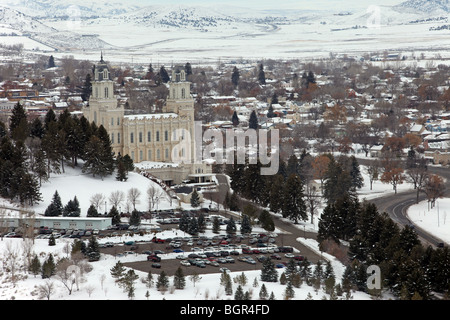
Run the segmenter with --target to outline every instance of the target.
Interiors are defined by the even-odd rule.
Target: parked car
[[[186,260],[181,260],[180,263],[181,265],[186,266],[191,266],[191,264]]]
[[[154,263],[150,266],[152,266],[152,268],[161,268],[161,264],[159,263]]]
[[[148,256],[147,257],[147,261],[160,262],[161,260],[161,258],[155,255],[150,255]]]

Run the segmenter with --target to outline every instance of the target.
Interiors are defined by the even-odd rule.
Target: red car
[[[154,237],[152,240],[152,242],[157,243],[164,243],[165,241],[166,240]]]
[[[303,261],[304,259],[305,258],[301,255],[296,255],[298,256],[294,256],[293,260],[294,259],[298,261]]]
[[[148,256],[147,257],[147,261],[160,262],[161,260],[161,258],[155,255],[150,255]]]

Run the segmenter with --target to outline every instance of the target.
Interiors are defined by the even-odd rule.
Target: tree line
[[[43,119],[35,118],[29,121],[24,107],[18,102],[13,109],[8,126],[0,121],[0,196],[19,202],[23,205],[32,205],[41,201],[40,187],[43,182],[48,181],[51,175],[64,173],[66,164],[75,167],[79,165],[79,161],[83,160],[82,171],[101,178],[111,174],[117,169],[117,180],[124,181],[127,177],[127,172],[132,170],[132,162],[128,155],[115,157],[112,151],[110,138],[106,130],[102,125],[97,126],[94,122],[90,123],[84,116],[80,117],[71,114],[67,109],[58,116],[50,108]]]

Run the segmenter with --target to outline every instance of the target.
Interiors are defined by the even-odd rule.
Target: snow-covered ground
[[[408,210],[407,214],[411,221],[416,225],[439,238],[446,243],[450,243],[450,198],[437,199],[435,205],[432,209],[426,200],[412,206]]]
[[[47,279],[42,279],[40,275],[34,276],[21,270],[16,270],[19,280],[13,285],[9,279],[10,273],[4,272],[7,265],[5,261],[2,265],[3,271],[0,276],[0,299],[7,299],[26,300],[39,299],[37,287],[49,281],[54,284],[54,292],[51,296],[50,300],[86,300],[90,299],[103,300],[124,300],[128,299],[127,295],[115,282],[110,273],[111,268],[119,261],[124,262],[141,261],[146,259],[146,255],[129,255],[118,258],[111,255],[102,254],[100,261],[89,263],[92,269],[88,272],[82,274],[77,288],[69,295],[67,290],[57,276]],[[220,272],[212,274],[200,274],[201,279],[194,284],[186,275],[186,288],[182,290],[169,290],[164,293],[157,290],[154,286],[149,288],[140,280],[147,276],[146,272],[134,271],[141,278],[135,282],[135,300],[147,300],[146,291],[150,292],[148,300],[233,300],[234,294],[230,296],[225,295],[224,288],[220,284]],[[244,291],[252,292],[252,299],[258,300],[261,287],[264,283],[269,294],[273,292],[277,300],[283,299],[286,286],[279,283],[264,282],[260,280],[261,270],[245,271],[247,279],[247,285],[243,287]],[[71,243],[72,239],[56,239],[56,246],[48,246],[48,239],[36,239],[31,250],[44,260],[50,252],[56,260],[67,256],[64,250],[66,243]],[[13,238],[4,238],[0,243],[0,251],[3,261],[9,252],[15,252],[19,258],[15,266],[22,266],[23,252],[22,254],[24,240]],[[320,300],[329,296],[321,289],[316,290],[304,282],[300,288],[294,288],[295,293],[294,300],[305,300],[310,293],[312,300]],[[342,264],[331,256],[324,253],[324,258],[331,261],[338,282],[340,281],[344,268]],[[370,296],[362,292],[352,292],[353,300],[371,300]],[[174,231],[165,231],[160,237],[171,237],[175,235]],[[311,240],[305,242],[313,249],[318,250],[318,245]],[[160,272],[157,268],[152,270],[154,282]],[[231,277],[240,276],[243,272],[231,272]],[[127,241],[131,238],[123,237],[119,240]],[[173,282],[173,277],[169,277],[170,287]],[[173,258],[174,253],[170,255],[161,258]],[[283,269],[277,269],[278,275],[282,273]],[[138,236],[133,236],[133,240],[139,240]],[[100,240],[99,242],[110,241],[110,239]],[[238,287],[233,283],[233,291]],[[254,286],[255,277],[258,285]],[[146,235],[147,241],[151,235]],[[298,240],[304,242],[304,238]]]

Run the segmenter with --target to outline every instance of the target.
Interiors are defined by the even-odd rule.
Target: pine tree
[[[55,191],[52,200],[50,204],[45,211],[44,215],[47,216],[58,216],[62,215],[63,211],[62,202],[61,204],[61,199],[57,191]]]
[[[112,223],[113,225],[118,224],[122,221],[121,220],[120,214],[116,207],[114,206],[113,205],[108,214],[108,217],[112,217]]]
[[[124,161],[122,157],[120,156],[121,157],[117,157],[116,164],[117,162],[116,168],[117,166],[116,180],[119,181],[126,181],[128,177],[128,172],[126,169]]]
[[[161,78],[161,81],[164,83],[166,83],[170,81],[170,79],[169,75],[164,66],[161,66],[160,69],[159,74]]]
[[[358,188],[359,189],[363,187],[364,183],[364,181],[360,171],[359,166],[357,159],[353,156],[351,156],[351,167],[350,172],[351,184],[354,189]]]
[[[70,217],[79,217],[80,215],[80,209],[78,200],[76,196],[75,196],[73,200],[69,200],[69,201],[63,210],[63,216]]]
[[[234,127],[237,127],[239,124],[239,118],[236,111],[234,111],[232,116],[232,120],[231,120]]]
[[[99,245],[97,240],[95,236],[92,236],[90,239],[86,248],[86,254],[90,262],[94,261],[98,261],[100,258],[100,254]]]
[[[48,278],[49,278],[55,274],[56,270],[56,265],[54,261],[53,255],[50,253],[48,257],[42,265],[42,271],[41,275],[43,279]]]
[[[24,141],[29,135],[29,126],[27,121],[27,117],[25,109],[20,102],[17,102],[12,111],[10,118],[10,123],[9,128],[12,139],[17,140]]]
[[[244,300],[244,293],[243,289],[241,285],[238,285],[238,286],[235,292],[234,299],[235,300]]]
[[[213,220],[213,227],[212,229],[213,233],[219,233],[220,229],[220,222],[218,218],[219,217],[214,217]]]
[[[88,209],[87,213],[87,217],[98,217],[99,215],[99,214],[96,208],[93,204],[91,204]]]
[[[288,300],[289,300],[295,297],[295,291],[294,291],[292,283],[289,281],[288,281],[284,294],[285,299]]]
[[[267,288],[266,288],[265,284],[262,284],[259,294],[260,301],[261,300],[267,300],[268,296]]]
[[[271,259],[265,259],[262,266],[261,275],[261,281],[268,282],[277,282],[278,280],[278,274],[275,268],[274,264]]]
[[[156,284],[156,288],[160,291],[163,291],[167,289],[169,285],[169,280],[165,272],[166,271],[161,271],[160,275],[158,276]]]
[[[303,199],[303,185],[298,175],[292,173],[288,178],[285,185],[284,189],[283,198],[282,213],[283,217],[293,220],[295,224],[298,223],[298,219],[307,220],[306,205]]]
[[[189,218],[187,214],[188,213],[182,213],[182,214],[179,221],[179,229],[182,231],[187,232],[188,230],[189,222]]]
[[[192,67],[190,63],[188,61],[185,65],[185,69],[186,77],[187,80],[189,76],[192,75]]]
[[[29,271],[35,276],[40,273],[41,268],[41,264],[39,259],[37,255],[35,253],[29,267]]]
[[[186,280],[182,269],[180,266],[176,271],[174,275],[173,284],[174,282],[174,287],[177,289],[184,289],[186,284]]]
[[[259,67],[258,78],[258,82],[262,85],[266,84],[266,80],[265,75],[264,68],[263,64],[260,64]]]
[[[267,210],[262,210],[260,215],[259,216],[259,221],[262,228],[267,231],[271,232],[275,230],[275,225],[271,215],[270,214]]]
[[[238,68],[235,66],[233,70],[233,71],[232,75],[231,80],[235,88],[239,85],[240,74]]]
[[[89,73],[88,73],[85,78],[84,84],[82,88],[82,92],[81,97],[83,101],[88,101],[92,92],[91,74]]]
[[[249,216],[245,214],[243,214],[242,217],[241,228],[240,230],[241,234],[249,234],[252,232],[252,228],[251,221]]]
[[[190,198],[190,203],[193,208],[196,208],[200,206],[200,198],[198,193],[195,187]]]
[[[48,68],[53,68],[55,67],[55,63],[53,55],[52,54],[49,58],[48,63]]]
[[[50,246],[55,246],[56,244],[56,242],[53,234],[51,234],[49,239],[48,244]]]
[[[249,120],[249,129],[258,129],[258,120],[255,109],[253,110],[250,115]]]
[[[121,277],[122,278],[125,271],[125,268],[123,264],[119,260],[110,270],[111,277],[112,276],[115,280],[117,283]]]
[[[136,226],[140,225],[141,221],[141,216],[139,212],[135,209],[134,209],[131,214],[129,221],[130,225],[134,225]]]
[[[226,229],[227,234],[235,234],[237,229],[236,230],[236,225],[234,220],[233,217],[229,217],[231,218],[229,219],[227,224]]]
[[[191,235],[197,235],[199,231],[197,219],[195,217],[191,217],[189,221],[187,233],[189,233]]]

